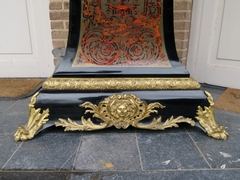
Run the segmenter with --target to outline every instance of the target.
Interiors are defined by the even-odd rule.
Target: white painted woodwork
[[[240,89],[240,47],[240,14],[239,10],[240,4],[240,0],[194,0],[193,3],[192,21],[191,28],[189,50],[187,64],[187,68],[193,78],[200,82],[216,85]]]
[[[218,55],[218,59],[223,59],[236,60],[240,61],[240,37],[239,32],[240,34],[240,1],[238,0],[230,0],[226,1],[225,0],[225,5],[223,15],[223,19],[221,31],[220,36],[219,46]]]
[[[0,69],[0,77],[47,77],[52,74],[54,69],[52,51],[51,33],[49,13],[49,0],[0,0]]]
[[[12,0],[8,1],[4,1],[4,3],[1,2],[0,11],[0,43],[0,49],[2,54],[5,53],[32,53],[29,27],[27,9],[27,5],[25,1],[23,0],[19,0],[22,2],[17,5],[16,7],[16,1]],[[17,18],[20,17],[22,18]]]

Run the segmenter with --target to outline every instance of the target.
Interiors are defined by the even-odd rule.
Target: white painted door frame
[[[219,53],[220,47],[221,34],[223,31],[223,16],[226,11],[231,15],[231,12],[225,8],[226,1],[229,3],[236,3],[236,0],[218,0],[193,0],[193,6],[190,37],[189,46],[188,58],[187,63],[187,68],[193,78],[200,82],[205,83],[222,86],[235,88],[240,89],[240,59],[226,58],[222,58],[221,53]],[[231,43],[227,43],[230,45],[225,45],[225,48],[230,48]],[[231,29],[229,29],[229,34],[231,34]],[[240,36],[239,32],[236,36]],[[232,48],[234,45],[232,43]]]
[[[52,74],[54,69],[53,56],[51,52],[53,48],[52,45],[51,31],[49,13],[49,0],[17,0],[19,1],[11,0],[0,0],[1,8],[5,8],[0,13],[3,16],[0,16],[0,22],[4,23],[9,26],[9,33],[6,27],[2,28],[5,34],[1,36],[5,41],[0,43],[1,46],[8,45],[8,49],[4,48],[0,49],[0,77],[47,77]],[[16,41],[12,39],[8,42],[5,37],[11,38],[14,37],[15,33],[21,36],[18,31],[18,26],[29,26],[23,30],[29,33],[26,37],[30,40],[23,43]],[[17,13],[20,17],[13,17],[13,15],[9,14],[12,9],[19,11],[16,6],[21,5],[22,9],[26,9],[27,12],[23,13],[24,14],[24,20],[25,24],[17,24],[18,18],[22,18],[21,16],[21,12]],[[21,48],[19,45],[15,47],[14,44],[18,43],[27,48]],[[13,23],[9,25],[9,22],[15,22]],[[4,2],[7,7],[4,7]],[[12,45],[9,46],[10,41]],[[17,38],[21,39],[22,37]]]

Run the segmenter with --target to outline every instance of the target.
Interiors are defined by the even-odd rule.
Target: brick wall
[[[66,47],[68,34],[68,28],[69,10],[69,0],[50,0],[49,8],[50,10],[50,16],[52,32],[52,36],[53,48],[61,48]]]
[[[190,21],[192,5],[192,0],[174,0],[175,4],[174,5],[174,14],[175,22],[174,20],[175,32],[175,37],[177,50],[179,57],[183,64],[184,66],[186,63],[186,59],[188,47],[189,31],[190,25]],[[66,47],[68,34],[68,23],[69,15],[68,17],[69,9],[69,0],[50,0],[49,8],[50,10],[50,15],[52,32],[53,46],[55,48],[61,48]]]
[[[186,61],[188,49],[189,36],[190,32],[190,24],[191,16],[192,4],[192,0],[174,0],[175,4],[174,5],[174,26],[175,38],[176,46],[179,58],[182,61],[183,65],[186,65]]]

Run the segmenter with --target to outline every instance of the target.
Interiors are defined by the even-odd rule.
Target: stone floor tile
[[[135,134],[133,133],[92,133],[88,132],[84,134],[79,151],[77,155],[76,161],[74,167],[75,170],[133,170],[141,170],[138,150],[137,148]]]
[[[15,100],[11,101],[1,100],[0,101],[0,115],[3,113],[18,101]]]
[[[156,170],[179,169],[197,169],[201,168],[205,169],[209,168],[209,166],[201,155],[196,147],[188,135],[184,134],[164,134],[138,133],[138,142],[144,171],[145,170]]]
[[[240,114],[233,113],[221,110],[215,109],[215,118],[218,124],[221,125],[225,126],[228,133],[240,133]]]
[[[196,170],[192,171],[172,171],[150,172],[106,172],[84,173],[72,173],[69,180],[78,180],[82,179],[83,180],[87,179],[96,180],[127,180],[221,180],[235,180],[240,179],[240,170],[236,170],[232,171],[230,170],[226,171],[211,171]]]
[[[68,173],[58,172],[16,172],[12,171],[14,172],[0,172],[0,179],[3,180],[66,180],[68,175]]]
[[[204,135],[205,134],[199,133],[190,133],[191,136],[196,143],[196,144],[204,155],[211,166],[213,168],[223,169],[228,168],[240,168],[240,144],[239,146],[240,133],[230,133],[230,137],[225,141],[221,140],[217,140]]]
[[[4,166],[7,161],[13,154],[21,144],[22,143],[18,143],[13,140],[13,136],[8,135],[4,134],[0,134],[0,168],[1,170],[3,166]]]
[[[80,138],[80,134],[70,133],[52,133],[54,134],[48,133],[43,133],[32,140],[26,141],[22,145],[6,166],[5,165],[4,170],[8,170],[12,169],[17,170],[56,170],[63,169],[69,170],[72,168],[72,164],[79,144]]]
[[[12,107],[2,114],[1,113],[0,120],[1,126],[0,133],[2,133],[7,134],[5,133],[14,134],[16,131],[18,126],[27,124],[28,118],[28,104],[30,100],[30,98],[25,98],[27,99],[22,99],[17,101]]]

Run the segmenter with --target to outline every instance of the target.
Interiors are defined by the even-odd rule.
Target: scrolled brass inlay
[[[40,112],[41,110],[40,108],[36,109],[35,108],[36,98],[38,94],[37,92],[31,99],[31,100],[28,106],[29,110],[29,117],[28,122],[27,124],[23,126],[19,126],[15,134],[14,135],[14,140],[17,141],[25,141],[33,138],[36,132],[39,131],[48,120],[49,113],[49,109],[44,110],[41,114]]]
[[[209,107],[204,107],[204,111],[201,106],[198,106],[197,114],[196,119],[198,120],[200,125],[205,129],[208,135],[216,139],[226,140],[229,135],[226,131],[224,126],[221,126],[217,124],[214,116],[214,102],[212,97],[210,93],[206,92],[205,92],[207,96],[208,101],[210,105]]]
[[[85,112],[85,114],[92,113],[93,117],[101,119],[103,122],[99,124],[94,124],[91,118],[85,119],[83,115],[81,118],[82,124],[78,124],[70,119],[67,120],[59,119],[61,121],[54,124],[57,126],[65,127],[65,131],[72,131],[76,130],[89,131],[102,129],[114,126],[119,129],[121,128],[125,129],[129,127],[130,125],[137,128],[156,130],[163,130],[170,127],[178,127],[177,123],[185,122],[190,124],[194,127],[195,123],[191,118],[185,118],[181,116],[177,118],[172,117],[162,124],[161,125],[162,119],[161,115],[159,118],[154,118],[150,124],[141,123],[139,122],[150,116],[151,113],[158,113],[158,111],[154,108],[158,108],[162,109],[166,107],[157,102],[148,104],[144,101],[142,101],[136,96],[132,94],[116,94],[104,99],[104,101],[100,102],[99,105],[95,105],[89,102],[86,102],[79,106],[85,108],[89,108]]]
[[[45,81],[42,87],[45,90],[181,90],[196,89],[200,89],[200,84],[192,78],[50,78],[46,81]]]

